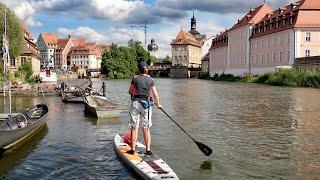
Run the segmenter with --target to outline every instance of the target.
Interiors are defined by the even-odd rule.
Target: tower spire
[[[194,15],[194,8],[193,10],[193,17],[191,19],[191,30],[196,30],[196,19]]]

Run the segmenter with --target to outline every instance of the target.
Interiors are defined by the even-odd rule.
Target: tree
[[[102,66],[103,71],[102,73],[107,75],[108,78],[112,78],[121,79],[130,78],[135,74],[137,70],[137,66],[138,62],[142,61],[146,61],[150,60],[150,56],[148,52],[144,49],[140,42],[139,42],[131,40],[128,42],[128,46],[117,46],[116,44],[112,44],[109,51],[105,51],[103,55]]]
[[[1,3],[0,4],[0,38],[1,48],[2,46],[2,34],[4,34],[4,14],[6,11],[7,19],[7,35],[9,43],[9,52],[11,57],[16,57],[20,55],[23,52],[24,48],[24,38],[23,29],[20,23],[18,18],[15,15],[5,4]]]
[[[21,65],[18,70],[19,75],[20,73],[20,78],[24,78],[22,79],[26,82],[34,82],[35,80],[33,76],[32,77],[33,73],[32,64],[26,61],[24,61]]]
[[[171,63],[172,62],[170,57],[168,55],[161,61],[164,63]]]

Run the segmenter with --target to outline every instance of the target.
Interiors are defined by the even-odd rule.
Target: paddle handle
[[[165,114],[166,114],[166,116],[176,124],[182,131],[186,134],[195,142],[194,138],[189,135],[175,120],[168,114],[162,109],[164,108],[160,108],[161,111]]]

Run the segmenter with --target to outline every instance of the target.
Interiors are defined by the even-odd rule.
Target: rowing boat
[[[179,179],[178,177],[165,161],[160,158],[155,154],[149,155],[145,155],[145,146],[141,143],[137,142],[136,151],[137,152],[133,155],[126,153],[127,151],[131,149],[131,148],[123,139],[118,133],[114,138],[114,148],[116,153],[121,160],[140,177],[147,180],[152,179],[152,180],[159,179],[164,179],[175,180]]]
[[[23,113],[19,113],[13,116],[6,118],[1,121],[0,122],[0,148],[3,149],[8,149],[12,147],[25,139],[32,134],[37,130],[43,126],[46,122],[48,112],[48,108],[47,106],[43,104],[39,104],[39,105],[34,106],[27,110],[27,111]]]
[[[105,97],[97,95],[92,95],[88,96],[85,96],[84,101],[85,99],[85,111],[87,115],[89,115],[94,116],[94,117],[99,119],[102,118],[112,118],[119,117],[120,115],[120,110],[118,104],[114,103],[110,101]]]

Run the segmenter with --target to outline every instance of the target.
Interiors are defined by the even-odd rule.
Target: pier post
[[[102,82],[102,86],[103,96],[106,96],[106,87],[105,82]]]

